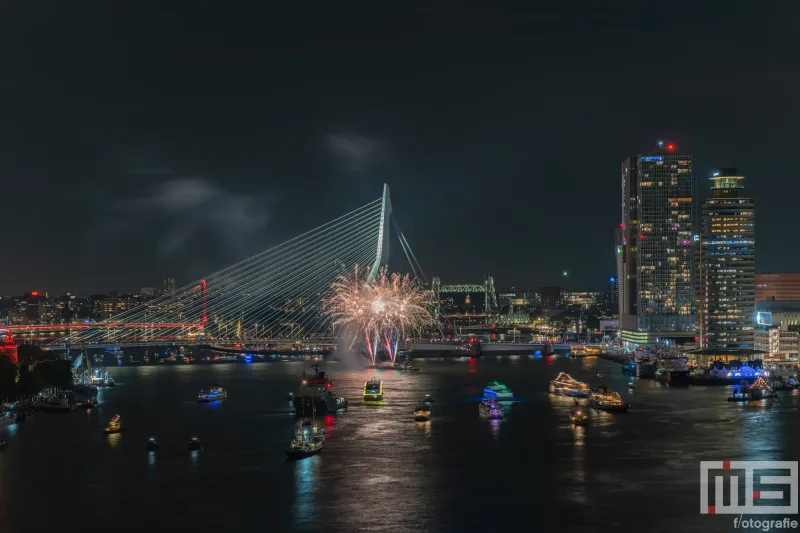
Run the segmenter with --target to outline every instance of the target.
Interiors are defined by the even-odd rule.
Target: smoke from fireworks
[[[394,274],[389,275],[385,267],[381,268],[377,276],[371,281],[359,276],[359,270],[357,265],[351,275],[343,274],[333,283],[331,296],[326,307],[327,314],[332,317],[334,329],[353,329],[358,332],[353,338],[351,346],[363,341],[374,366],[380,342],[384,345],[390,360],[394,362],[400,338],[405,338],[406,334],[421,328],[432,317],[429,311],[431,291],[423,289],[419,283],[407,275]]]

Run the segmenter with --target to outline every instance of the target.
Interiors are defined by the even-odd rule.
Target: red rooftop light
[[[673,151],[675,149],[675,145],[673,144],[669,144],[668,143],[667,148],[669,151]]]

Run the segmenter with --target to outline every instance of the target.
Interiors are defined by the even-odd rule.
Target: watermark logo
[[[700,510],[701,514],[782,514],[798,514],[798,461],[701,461],[700,466]]]

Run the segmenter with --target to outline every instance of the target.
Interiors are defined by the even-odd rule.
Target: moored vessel
[[[363,398],[365,402],[383,401],[383,384],[381,380],[371,379],[365,383],[364,390]]]
[[[591,404],[593,409],[614,413],[626,412],[629,408],[629,404],[625,403],[619,393],[612,391],[605,387],[601,389],[593,389],[591,396]]]
[[[550,382],[549,391],[552,394],[568,396],[572,397],[585,398],[590,396],[590,386],[586,383],[580,382],[571,377],[570,375],[564,372],[560,372],[555,379]]]
[[[504,414],[502,405],[494,398],[489,398],[481,401],[479,405],[479,412],[480,416],[489,419],[502,419]]]
[[[212,402],[227,399],[227,390],[221,387],[213,387],[209,388],[203,389],[197,394],[197,401],[202,403],[207,402]]]
[[[198,436],[193,436],[189,441],[187,445],[189,451],[198,451],[202,449],[202,444]]]
[[[513,392],[505,385],[497,381],[492,381],[483,391],[483,399],[493,399],[503,401],[509,401],[514,399]]]

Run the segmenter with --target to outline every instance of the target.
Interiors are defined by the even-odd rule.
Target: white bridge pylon
[[[60,340],[49,345],[50,350],[84,346],[133,345],[251,338],[272,339],[309,339],[320,338],[330,331],[330,319],[322,310],[336,276],[358,265],[365,278],[373,278],[389,258],[391,203],[388,186],[384,185],[381,197],[344,215],[263,252],[117,315],[108,320],[90,325],[75,325],[66,340]]]

